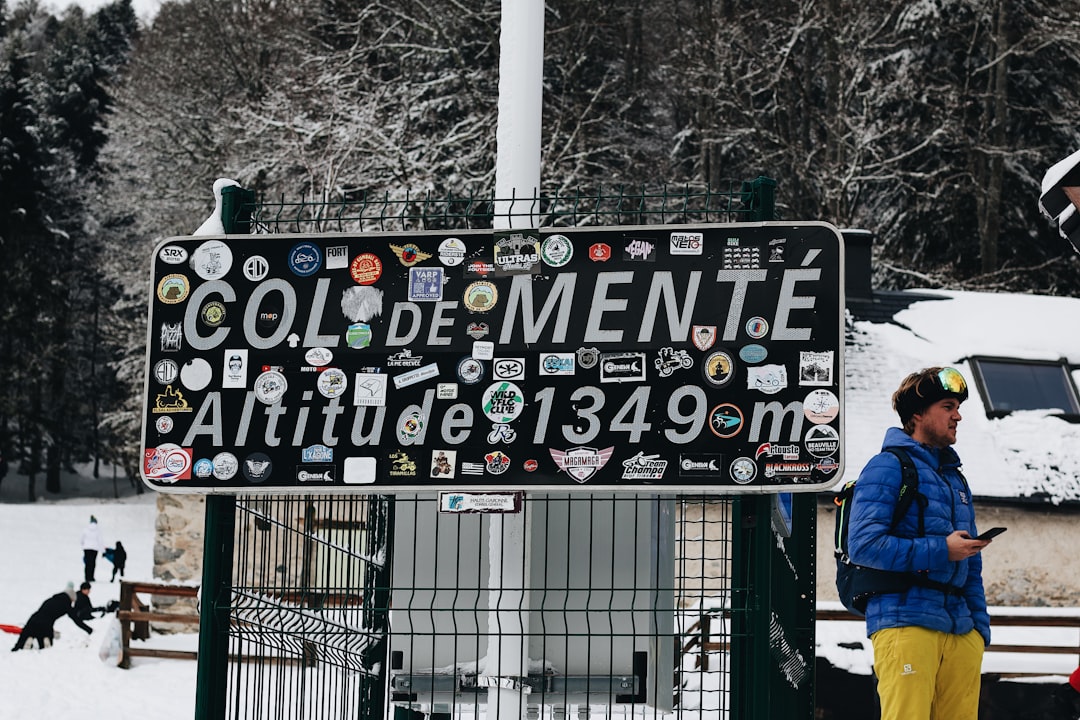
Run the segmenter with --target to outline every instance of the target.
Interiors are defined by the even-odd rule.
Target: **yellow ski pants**
[[[874,651],[874,671],[878,679],[878,692],[882,707],[881,720],[977,720],[984,644],[982,637],[975,629],[963,636],[912,626],[878,630],[871,638]]]

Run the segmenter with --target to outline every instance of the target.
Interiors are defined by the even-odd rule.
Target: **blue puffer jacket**
[[[960,460],[952,448],[938,449],[919,444],[899,428],[893,427],[886,432],[883,447],[899,446],[908,452],[918,471],[919,491],[928,500],[924,513],[925,537],[918,537],[918,508],[914,502],[892,535],[888,534],[901,482],[900,462],[891,454],[883,452],[871,459],[863,470],[855,486],[848,537],[850,559],[856,564],[885,570],[905,572],[928,571],[931,580],[963,588],[963,597],[916,585],[904,593],[885,594],[871,597],[866,610],[867,636],[883,628],[917,626],[955,634],[964,634],[975,628],[988,646],[990,642],[990,626],[981,574],[982,562],[981,553],[962,561],[949,562],[946,537],[954,531],[965,530],[973,537],[977,535],[974,508],[969,487],[959,472]]]

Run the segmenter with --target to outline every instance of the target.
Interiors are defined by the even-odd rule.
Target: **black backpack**
[[[846,482],[843,488],[833,499],[837,506],[834,553],[836,560],[836,585],[841,603],[852,613],[864,615],[869,598],[873,595],[904,592],[916,584],[939,589],[945,592],[958,592],[957,588],[929,580],[924,574],[887,571],[857,565],[852,563],[848,555],[848,527],[856,480]],[[905,450],[898,447],[888,447],[884,449],[896,456],[900,463],[902,477],[897,500],[888,533],[893,532],[915,501],[918,507],[918,537],[925,536],[924,517],[927,500],[918,490],[918,473],[910,457]]]

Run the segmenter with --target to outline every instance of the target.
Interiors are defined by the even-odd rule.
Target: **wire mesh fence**
[[[689,718],[726,716],[729,707],[731,504],[725,499],[646,496],[539,496],[526,498],[526,548],[504,534],[491,515],[438,513],[438,498],[430,496],[240,497],[237,503],[236,546],[230,614],[229,717],[293,718],[356,717],[491,717],[491,695],[500,688],[520,691],[515,717],[602,718],[675,714]],[[520,644],[527,659],[524,673],[507,672],[506,644]],[[491,542],[507,547],[492,573]]]
[[[324,497],[263,499],[238,497],[230,618],[229,717],[299,718],[356,716],[357,709],[382,703],[384,679],[382,671],[386,637],[387,533],[389,502],[386,498],[366,497],[344,501]]]
[[[496,198],[493,193],[453,192],[361,192],[334,198],[326,196],[295,200],[258,198],[251,192],[232,208],[234,226],[275,233],[372,232],[492,228],[497,217],[512,218],[516,227],[524,223],[533,228],[696,223],[745,222],[775,219],[774,195],[775,181],[762,177],[752,181],[731,181],[725,185],[602,186],[595,189],[555,190],[523,198]]]

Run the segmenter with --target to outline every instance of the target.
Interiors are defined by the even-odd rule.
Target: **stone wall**
[[[204,527],[205,519],[205,495],[183,495],[158,493],[154,551],[154,576],[157,581],[187,585],[201,585],[202,580]],[[194,601],[158,595],[153,598],[153,608],[169,612],[188,612],[184,605],[190,605],[194,611]]]

